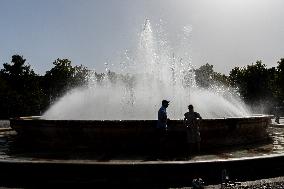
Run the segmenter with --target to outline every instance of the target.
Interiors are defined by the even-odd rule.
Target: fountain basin
[[[17,132],[18,136],[24,139],[39,143],[50,144],[58,146],[65,145],[75,145],[77,144],[89,146],[104,147],[114,147],[121,146],[125,147],[142,148],[146,149],[150,146],[157,143],[156,126],[156,120],[44,120],[39,117],[32,116],[10,119],[10,126]],[[234,118],[203,119],[200,126],[201,142],[201,148],[206,149],[215,148],[227,146],[249,144],[264,141],[269,138],[267,128],[271,122],[271,115],[255,115],[250,117]],[[186,144],[186,129],[183,125],[183,120],[172,120],[168,123],[167,140],[170,146],[175,147],[181,147]]]

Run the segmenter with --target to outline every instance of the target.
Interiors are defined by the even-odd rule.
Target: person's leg
[[[199,127],[196,134],[196,149],[197,153],[200,153],[200,146],[201,138],[199,130]]]
[[[276,115],[275,120],[276,123],[280,124],[279,118],[280,119],[278,115]]]
[[[196,145],[196,152],[199,153],[200,153],[200,142],[197,142]]]
[[[192,141],[193,141],[192,134],[192,130],[189,128],[188,127],[186,131],[186,135],[187,139],[186,137],[187,141],[187,147],[186,151],[187,149],[187,153],[190,157],[191,156],[194,150],[194,145]]]
[[[156,145],[155,143],[156,149],[155,158],[159,158],[161,156],[162,150],[162,132],[160,128],[157,128],[156,131]]]
[[[157,148],[157,158],[161,158],[165,155],[167,138],[167,134],[166,130],[165,130],[161,128],[159,129],[157,129],[158,136],[157,138],[158,140],[157,145],[158,143]]]

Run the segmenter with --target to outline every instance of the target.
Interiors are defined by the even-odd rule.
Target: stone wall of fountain
[[[11,120],[11,127],[17,131],[18,135],[26,140],[30,140],[34,143],[61,146],[70,146],[83,145],[102,148],[105,150],[108,147],[114,148],[118,147],[133,148],[147,151],[159,144],[156,131],[156,120],[73,120],[43,120],[37,117],[24,117],[26,118],[14,119]],[[217,149],[226,146],[248,144],[268,140],[268,135],[267,128],[272,120],[270,116],[259,115],[259,116],[236,118],[205,119],[201,122],[200,131],[202,140],[201,145],[203,149]],[[182,150],[186,143],[186,129],[183,124],[183,120],[171,120],[169,123],[167,139],[168,144],[174,149],[178,149]]]

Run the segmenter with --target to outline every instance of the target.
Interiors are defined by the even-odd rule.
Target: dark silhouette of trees
[[[196,78],[195,76],[197,86],[204,88],[208,88],[212,85],[223,85],[228,86],[229,84],[228,77],[225,75],[214,71],[213,67],[214,66],[207,63],[206,64],[195,70],[195,72]]]
[[[40,110],[40,106],[39,104],[41,99],[42,93],[39,86],[38,77],[30,67],[30,66],[25,64],[26,60],[22,56],[18,55],[13,55],[11,63],[4,63],[3,66],[4,67],[0,72],[0,80],[1,84],[0,95],[0,105],[1,117],[13,117],[19,115],[23,115],[39,114]]]
[[[256,63],[240,68],[241,67],[236,67],[231,70],[228,76],[214,71],[213,66],[208,63],[195,70],[196,78],[196,82],[199,87],[208,88],[213,85],[219,84],[231,87],[238,89],[238,90],[245,102],[253,108],[258,108],[263,107],[262,111],[270,114],[274,106],[284,106],[284,59],[281,59],[277,64],[277,68],[273,67],[268,69],[265,64],[262,63],[262,61],[256,61]]]
[[[66,59],[58,59],[53,62],[54,67],[51,70],[47,71],[44,77],[43,81],[43,85],[46,96],[47,94],[48,102],[49,104],[53,102],[59,97],[60,97],[69,90],[75,87],[85,85],[87,81],[87,77],[89,72],[86,67],[82,66],[83,65],[73,67],[70,60]]]
[[[238,88],[240,93],[243,97],[247,103],[253,106],[257,106],[262,105],[269,109],[276,103],[277,99],[275,95],[275,90],[277,87],[275,81],[276,71],[274,67],[267,69],[265,63],[264,65],[261,61],[257,61],[256,63],[243,68],[236,67],[232,69],[229,75],[230,85]]]
[[[200,68],[195,70],[196,77],[194,78],[196,78],[196,82],[199,87],[208,88],[213,82],[213,73],[214,75],[213,65],[211,65],[207,63],[206,64],[201,66]]]
[[[12,117],[35,115],[39,115],[48,108],[48,106],[69,89],[79,86],[83,86],[87,84],[87,76],[89,72],[86,67],[82,66],[83,65],[73,67],[68,59],[58,59],[53,63],[54,67],[43,76],[37,75],[26,63],[26,59],[19,55],[13,55],[12,58],[11,63],[3,63],[4,68],[0,70],[0,119],[6,119]]]
[[[37,75],[23,57],[19,55],[13,55],[10,63],[4,63],[3,67],[0,71],[0,119],[6,119],[12,117],[36,115],[40,115],[55,101],[69,90],[76,87],[86,87],[91,74],[94,80],[99,84],[103,84],[104,79],[108,80],[112,83],[116,83],[118,79],[122,81],[127,85],[132,86],[135,82],[135,77],[128,74],[124,75],[109,71],[106,73],[100,73],[92,72],[82,65],[78,66],[72,66],[71,61],[67,59],[58,59],[53,62],[53,67],[43,75]],[[256,107],[261,104],[265,106],[268,114],[274,106],[284,106],[284,57],[277,62],[277,67],[268,68],[260,61],[245,67],[236,67],[232,69],[228,76],[214,71],[213,66],[207,63],[199,68],[195,70],[195,79],[197,86],[204,88],[210,88],[211,86],[222,85],[237,88],[246,103]],[[190,78],[185,78],[185,82],[190,81]],[[188,76],[191,77],[192,71]]]
[[[275,82],[277,86],[276,90],[275,88],[277,99],[278,97],[278,104],[284,105],[284,58],[281,58],[283,59],[279,59],[281,60],[276,63],[278,63],[276,71],[276,80]]]

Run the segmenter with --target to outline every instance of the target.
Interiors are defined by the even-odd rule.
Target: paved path
[[[284,176],[282,177],[278,177],[266,179],[257,180],[253,181],[240,182],[227,184],[228,185],[220,185],[222,184],[217,185],[213,185],[205,186],[205,189],[283,189],[284,187]],[[185,187],[183,189],[189,189],[192,187]]]

